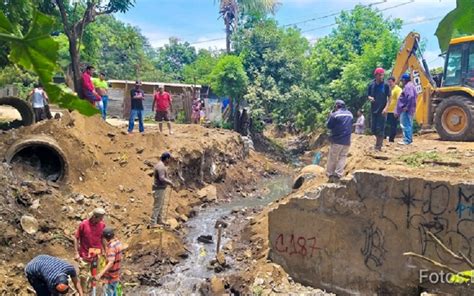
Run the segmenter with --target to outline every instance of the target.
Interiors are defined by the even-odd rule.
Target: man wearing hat
[[[400,118],[400,122],[403,132],[403,141],[398,142],[398,144],[405,145],[410,145],[413,141],[413,118],[416,108],[416,101],[418,96],[415,85],[411,81],[410,75],[406,73],[401,76],[401,81],[404,87],[402,92],[399,98],[395,112],[395,115]]]
[[[81,222],[73,238],[76,254],[75,259],[77,260],[81,259],[87,262],[91,262],[95,255],[95,250],[103,250],[102,237],[102,233],[105,227],[105,223],[103,221],[105,214],[105,210],[102,208],[96,208],[92,213],[91,217]]]
[[[65,294],[69,292],[69,284],[68,277],[70,277],[79,296],[83,296],[83,292],[78,280],[76,270],[71,264],[59,258],[47,255],[38,255],[27,264],[25,268],[25,274],[29,282],[35,291],[37,296],[45,296]]]
[[[103,237],[106,242],[106,252],[107,264],[102,271],[99,272],[95,278],[98,282],[101,278],[105,281],[104,290],[104,296],[117,296],[117,290],[120,279],[120,274],[122,255],[122,245],[120,241],[115,237],[115,232],[113,228],[108,227],[103,230]]]
[[[167,167],[171,160],[171,154],[168,152],[164,152],[161,156],[161,158],[154,168],[154,183],[152,188],[154,196],[154,203],[152,213],[150,226],[154,227],[158,224],[164,224],[162,214],[162,210],[164,203],[165,199],[165,195],[166,189],[168,185],[174,187],[173,183],[168,177]]]
[[[381,151],[385,134],[385,126],[387,109],[390,104],[390,99],[391,93],[389,85],[384,81],[384,74],[385,70],[382,68],[376,68],[374,72],[375,79],[369,84],[368,89],[368,99],[371,103],[372,125],[372,134],[376,136],[376,141],[374,149],[378,151]]]
[[[136,80],[135,87],[130,91],[131,101],[131,108],[129,120],[128,133],[133,133],[135,119],[138,115],[139,125],[139,132],[142,133],[144,132],[143,111],[144,110],[143,103],[145,99],[144,92],[141,88],[141,82]]]
[[[342,176],[351,142],[352,124],[353,116],[351,112],[346,109],[345,102],[341,100],[336,100],[334,111],[329,116],[327,123],[327,128],[331,131],[330,140],[331,144],[330,146],[327,163],[327,173],[330,182],[338,181]]]

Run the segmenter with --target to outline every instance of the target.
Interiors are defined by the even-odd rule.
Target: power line
[[[286,27],[291,26],[308,23],[309,22],[324,19],[333,16],[339,15],[341,12],[342,11],[337,11],[339,12],[336,12],[325,15],[304,20],[293,23],[282,25],[282,27]],[[383,1],[371,3],[363,6],[370,7],[386,3],[387,1],[388,0],[383,0]]]
[[[435,20],[442,18],[444,16],[435,16],[437,17],[428,18],[415,21],[408,22],[403,24],[403,26],[414,24],[429,22]]]
[[[290,24],[283,25],[283,27],[288,26],[304,23],[315,20],[327,18],[331,16],[339,15],[342,12],[337,12],[339,13],[333,13],[315,18],[310,19]],[[415,0],[412,0],[405,2],[379,10],[380,12],[385,11],[407,5],[415,2]],[[337,24],[338,23],[333,23],[331,24],[325,25],[305,30],[302,30],[301,33],[305,33],[331,27]],[[205,43],[214,41],[225,40],[225,38],[214,38],[216,39],[211,39],[203,41],[199,41],[190,43],[190,45]],[[381,1],[379,2],[375,2],[367,5],[363,5],[369,7],[386,3],[386,1]],[[420,23],[418,22],[413,22],[409,23],[406,23],[406,25],[411,24]],[[427,21],[436,18],[425,19],[424,21]]]
[[[396,8],[413,3],[416,0],[410,0],[410,1],[402,3],[389,7],[379,10],[380,12],[385,11]],[[333,23],[331,24],[322,26],[301,31],[303,33],[309,32],[317,30],[326,28],[331,27],[337,24],[338,23]]]

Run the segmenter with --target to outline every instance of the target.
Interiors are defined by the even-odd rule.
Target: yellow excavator
[[[474,35],[452,39],[446,54],[444,72],[440,81],[437,84],[431,75],[427,64],[420,51],[420,34],[411,31],[405,39],[397,56],[392,75],[399,81],[401,75],[409,71],[418,93],[416,114],[414,119],[425,129],[430,129],[434,126],[442,140],[455,141],[474,141]]]

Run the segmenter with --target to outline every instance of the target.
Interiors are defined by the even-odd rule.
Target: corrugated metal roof
[[[160,82],[151,82],[141,81],[142,85],[150,85],[157,86],[161,85],[173,87],[189,87],[200,88],[203,86],[196,84],[197,85],[187,84],[176,83]],[[116,83],[131,84],[135,84],[135,81],[133,80],[108,80],[108,83]]]

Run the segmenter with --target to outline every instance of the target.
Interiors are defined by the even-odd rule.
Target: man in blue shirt
[[[390,100],[391,92],[389,85],[384,81],[384,76],[385,70],[382,68],[377,68],[374,72],[375,79],[369,84],[368,89],[368,99],[371,103],[372,127],[372,134],[376,136],[376,142],[374,148],[377,151],[381,151],[385,134],[385,128],[387,109],[390,104]]]
[[[337,182],[342,176],[351,142],[352,126],[353,116],[351,112],[347,110],[344,101],[340,100],[336,100],[334,111],[330,115],[327,122],[327,128],[331,130],[330,141],[331,143],[328,156],[327,165],[327,174],[329,178],[329,182]]]
[[[25,274],[29,282],[36,292],[36,296],[45,296],[65,294],[69,291],[69,285],[68,278],[70,276],[79,296],[83,296],[83,292],[78,280],[77,273],[73,266],[65,261],[55,257],[47,255],[39,255],[33,259],[25,266]]]
[[[136,80],[135,87],[130,91],[131,101],[131,109],[130,113],[129,122],[128,132],[129,134],[133,132],[135,119],[138,115],[139,125],[139,132],[142,133],[144,132],[144,121],[143,123],[144,111],[143,102],[145,99],[144,91],[141,88],[141,82]]]

